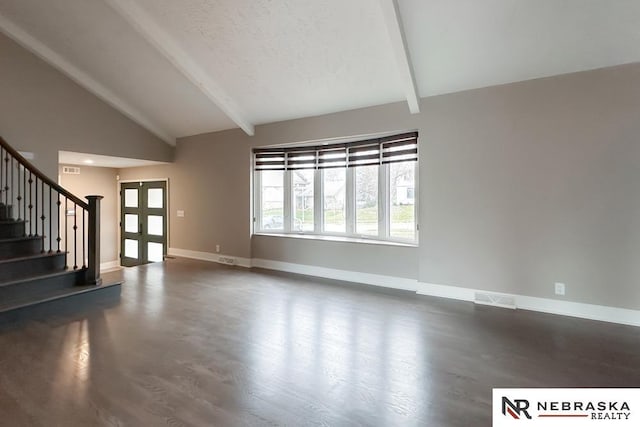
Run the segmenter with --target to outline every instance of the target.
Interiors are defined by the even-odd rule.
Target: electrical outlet
[[[566,287],[564,283],[555,282],[555,294],[558,295],[565,295],[565,289]]]
[[[220,245],[216,245],[216,252],[219,253],[220,251]]]

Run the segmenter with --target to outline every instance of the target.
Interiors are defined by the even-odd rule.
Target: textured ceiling
[[[405,84],[396,64],[397,46],[389,42],[384,11],[377,0],[0,0],[0,18],[4,17],[111,92],[122,102],[174,137],[238,127],[202,83],[187,72],[196,68],[236,106],[249,124],[257,124],[327,113],[403,100]],[[427,96],[640,61],[640,0],[397,0],[419,94]],[[154,30],[145,34],[136,21],[141,17]],[[160,41],[171,41],[175,56],[168,55]],[[139,13],[127,17],[122,9],[134,4]],[[175,64],[176,58],[188,59],[187,64]]]
[[[403,94],[381,11],[376,0],[318,0],[310,1],[288,0],[136,0],[192,57],[197,59],[243,108],[253,123],[264,123],[403,100]]]

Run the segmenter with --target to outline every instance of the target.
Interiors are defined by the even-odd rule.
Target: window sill
[[[381,240],[363,238],[340,236],[326,235],[283,233],[254,232],[253,235],[262,236],[299,239],[341,242],[364,244],[389,246],[417,248],[419,245],[416,243],[411,243]]]

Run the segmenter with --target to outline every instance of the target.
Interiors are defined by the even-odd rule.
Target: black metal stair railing
[[[45,175],[0,137],[0,220],[24,222],[24,237],[41,238],[41,253],[45,254],[64,253],[65,261],[65,269],[86,269],[88,283],[101,284],[99,265],[99,221],[101,196],[87,196],[87,202],[69,192]]]

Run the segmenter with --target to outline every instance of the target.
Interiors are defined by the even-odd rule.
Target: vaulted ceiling
[[[238,127],[253,135],[254,125],[406,100],[410,112],[418,112],[417,98],[640,61],[640,2],[634,0],[191,0],[0,0],[0,30],[169,143],[177,137]]]

